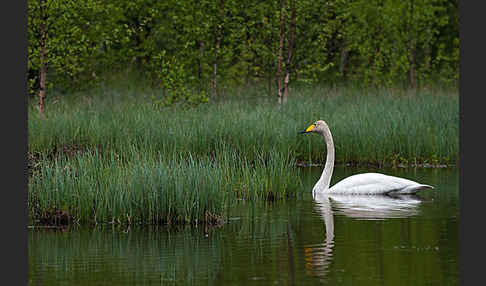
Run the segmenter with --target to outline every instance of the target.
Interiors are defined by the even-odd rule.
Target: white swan
[[[342,180],[331,187],[329,187],[334,165],[334,146],[332,136],[329,128],[326,122],[322,120],[318,120],[309,126],[306,130],[300,133],[316,133],[323,136],[327,149],[327,154],[325,166],[321,176],[313,188],[313,198],[320,194],[334,193],[343,194],[364,194],[368,195],[379,194],[412,194],[422,189],[433,188],[432,186],[418,183],[414,181],[402,178],[376,173],[366,173],[353,175]]]

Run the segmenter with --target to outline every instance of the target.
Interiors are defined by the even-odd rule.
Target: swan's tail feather
[[[416,184],[418,185],[414,185],[406,187],[406,188],[391,192],[389,193],[392,194],[413,194],[423,189],[434,189],[434,187],[430,185],[422,184]]]

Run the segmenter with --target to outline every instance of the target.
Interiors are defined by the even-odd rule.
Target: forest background
[[[48,90],[66,93],[88,89],[103,83],[128,79],[164,89],[164,105],[182,101],[194,104],[205,102],[233,87],[255,85],[264,87],[267,94],[285,101],[289,85],[310,85],[314,84],[418,88],[430,86],[457,87],[459,75],[458,3],[454,0],[373,0],[299,1],[293,0],[267,1],[119,0],[39,0],[28,2],[28,79],[29,95],[41,95],[41,110]]]

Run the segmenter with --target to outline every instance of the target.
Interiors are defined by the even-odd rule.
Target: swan
[[[414,181],[398,177],[386,175],[378,173],[365,173],[353,175],[340,181],[333,186],[329,187],[334,165],[334,153],[335,153],[332,135],[326,121],[319,120],[311,124],[306,130],[299,132],[303,134],[312,133],[316,133],[322,136],[326,144],[327,150],[326,162],[321,176],[313,188],[313,198],[321,194],[351,194],[355,195],[402,194],[413,194],[420,190],[435,187],[428,185],[418,183]]]

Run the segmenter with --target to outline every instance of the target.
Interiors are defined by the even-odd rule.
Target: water
[[[458,285],[458,216],[459,186],[457,169],[391,169],[379,171],[392,175],[400,176],[435,186],[435,190],[423,190],[416,196],[399,200],[381,197],[364,199],[337,197],[317,202],[311,198],[311,189],[320,174],[320,168],[305,168],[303,172],[304,187],[298,197],[288,201],[269,204],[261,203],[241,205],[232,209],[230,223],[218,228],[192,227],[170,229],[163,227],[124,228],[107,226],[92,228],[70,228],[66,230],[30,230],[28,234],[28,285],[321,285]],[[346,176],[366,170],[336,167],[331,184]]]

